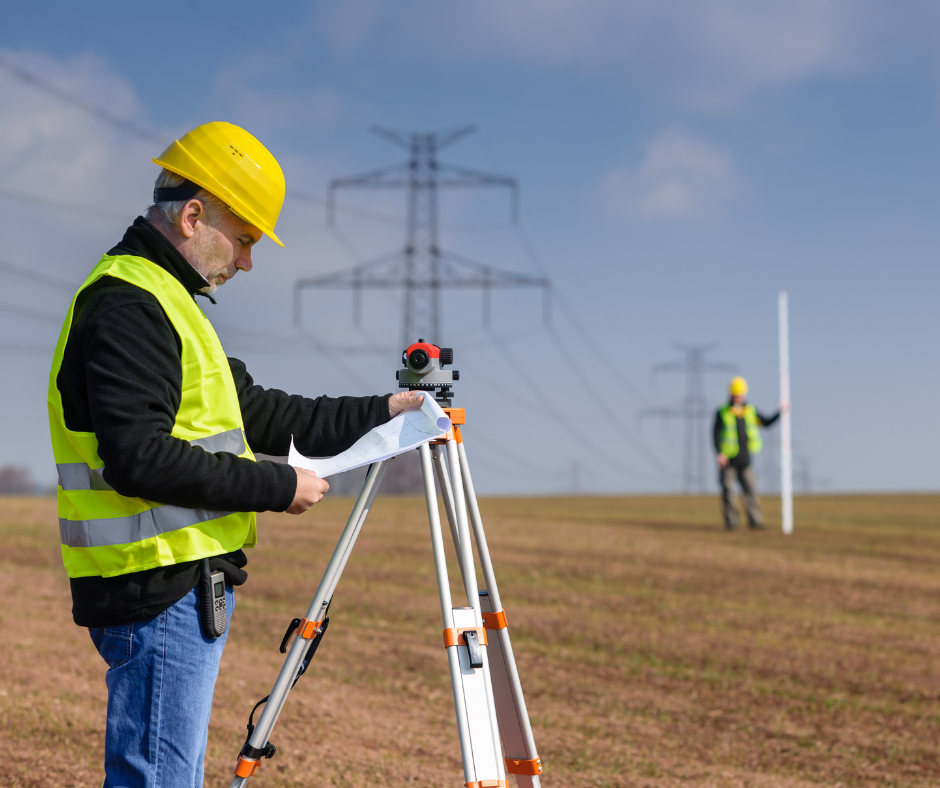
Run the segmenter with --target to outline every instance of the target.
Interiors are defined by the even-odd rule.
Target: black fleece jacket
[[[290,466],[267,462],[254,462],[223,452],[212,454],[170,435],[182,397],[181,340],[156,298],[144,289],[107,275],[79,294],[57,384],[62,396],[66,426],[71,430],[95,432],[106,481],[120,494],[181,506],[226,511],[283,511],[291,505],[296,489],[296,473]],[[346,449],[371,428],[388,420],[388,396],[310,399],[255,385],[243,362],[229,358],[249,445],[257,453],[287,455],[292,434],[299,451],[309,455],[330,456]],[[199,562],[187,562],[109,578],[71,578],[74,622],[89,627],[113,626],[159,614],[188,593],[199,583]],[[139,216],[110,254],[141,256],[167,270],[194,296],[207,282],[154,226]],[[212,568],[224,571],[229,582],[238,586],[247,579],[245,554],[240,550],[211,560]]]

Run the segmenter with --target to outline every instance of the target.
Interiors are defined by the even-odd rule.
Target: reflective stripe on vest
[[[719,410],[719,415],[723,423],[723,428],[719,452],[730,459],[736,457],[740,450],[738,438],[737,418],[732,411],[732,406],[724,405]],[[762,448],[762,440],[755,408],[749,404],[743,406],[742,418],[744,419],[747,438],[748,453],[752,455],[759,453]]]
[[[70,577],[114,576],[221,554],[256,544],[256,515],[252,512],[227,512],[181,507],[119,494],[106,481],[95,433],[71,431],[66,425],[57,379],[71,327],[75,303],[73,298],[57,345],[50,376],[48,402],[52,442],[59,478],[58,501],[62,558]],[[170,436],[212,453],[227,452],[251,461],[255,459],[246,442],[238,397],[227,359],[212,326],[181,283],[162,268],[143,258],[128,256],[105,256],[96,266],[78,293],[103,276],[116,277],[142,288],[157,299],[180,340],[182,379],[180,402]]]
[[[59,518],[60,541],[63,546],[85,548],[129,544],[200,523],[228,516],[232,512],[220,512],[164,505],[130,516],[115,518],[78,521]]]
[[[191,445],[202,447],[207,453],[226,452],[240,455],[246,451],[246,445],[242,428],[241,427],[201,438],[190,440]]]
[[[104,467],[92,469],[84,462],[57,464],[58,480],[59,487],[66,491],[83,490],[112,491],[113,489],[103,478]]]
[[[113,489],[103,478],[104,467],[93,469],[83,462],[57,464],[59,485],[64,491],[83,490],[114,491]],[[191,445],[198,446],[209,453],[224,452],[240,455],[247,450],[242,429],[237,428],[224,432],[190,441]]]

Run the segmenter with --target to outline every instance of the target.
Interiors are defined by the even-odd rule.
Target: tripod
[[[465,422],[464,408],[444,407],[453,427],[441,438],[418,447],[444,629],[443,638],[449,665],[466,788],[508,788],[507,774],[514,775],[519,788],[539,788],[542,768],[536,749],[481,518],[460,429]],[[389,460],[372,465],[304,618],[292,620],[280,648],[287,655],[270,695],[261,702],[265,706],[256,727],[249,718],[249,737],[240,753],[231,788],[243,788],[260,767],[262,757],[271,758],[277,749],[268,740],[290,691],[307,668],[328,626],[330,601],[377,494]],[[423,390],[450,406],[450,383],[459,373],[442,371],[442,364],[452,363],[452,351],[418,341],[402,354],[406,369],[399,371],[399,386]],[[453,607],[435,479],[440,492],[456,553],[468,606]],[[471,529],[486,588],[479,590],[471,543]],[[295,635],[288,651],[286,644]]]

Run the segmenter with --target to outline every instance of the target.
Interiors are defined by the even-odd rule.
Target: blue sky
[[[770,412],[777,402],[776,297],[780,287],[790,291],[794,421],[798,461],[835,490],[937,490],[940,467],[937,328],[940,105],[940,7],[930,3],[832,0],[742,1],[517,0],[450,4],[385,0],[273,4],[260,15],[255,4],[193,1],[140,11],[120,2],[19,4],[7,11],[0,35],[0,57],[70,94],[171,140],[201,122],[222,119],[246,126],[282,161],[290,187],[322,198],[329,178],[401,160],[401,152],[367,132],[371,124],[429,131],[475,122],[481,130],[445,152],[449,161],[513,175],[521,180],[522,228],[509,226],[507,196],[493,192],[444,196],[442,243],[474,259],[526,274],[549,273],[560,296],[616,369],[604,369],[559,303],[552,332],[542,328],[538,295],[497,294],[491,332],[481,326],[478,297],[447,295],[444,335],[463,374],[457,401],[469,409],[468,445],[479,489],[490,492],[675,490],[679,482],[682,430],[638,416],[642,408],[674,404],[684,394],[681,375],[650,376],[651,365],[678,357],[675,343],[720,343],[712,358],[735,363],[751,383],[753,403]],[[309,296],[303,335],[290,327],[290,287],[296,277],[345,268],[402,244],[403,228],[342,211],[337,234],[326,228],[323,205],[288,199],[278,229],[287,249],[263,241],[253,271],[226,285],[210,314],[230,354],[243,358],[259,383],[304,393],[357,394],[392,390],[399,352],[399,297],[384,293],[367,299],[364,327],[355,330],[346,297]],[[137,137],[22,81],[0,66],[0,222],[5,240],[0,260],[77,283],[147,203],[161,143]],[[56,324],[0,310],[3,360],[0,463],[25,463],[40,482],[54,479],[45,421],[46,375]],[[63,315],[69,294],[2,274],[0,303]],[[346,193],[342,205],[402,216],[403,194]],[[728,382],[724,372],[708,377],[708,400],[718,406]],[[85,214],[26,200],[23,194],[88,207]],[[530,239],[538,260],[527,254],[520,232]]]

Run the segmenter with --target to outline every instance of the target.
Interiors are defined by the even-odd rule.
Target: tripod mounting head
[[[459,371],[442,369],[446,365],[453,364],[453,348],[442,348],[419,339],[417,343],[410,345],[402,354],[402,361],[404,368],[397,371],[396,376],[400,388],[404,388],[431,392],[440,405],[448,408],[451,404],[451,384],[459,378]]]

